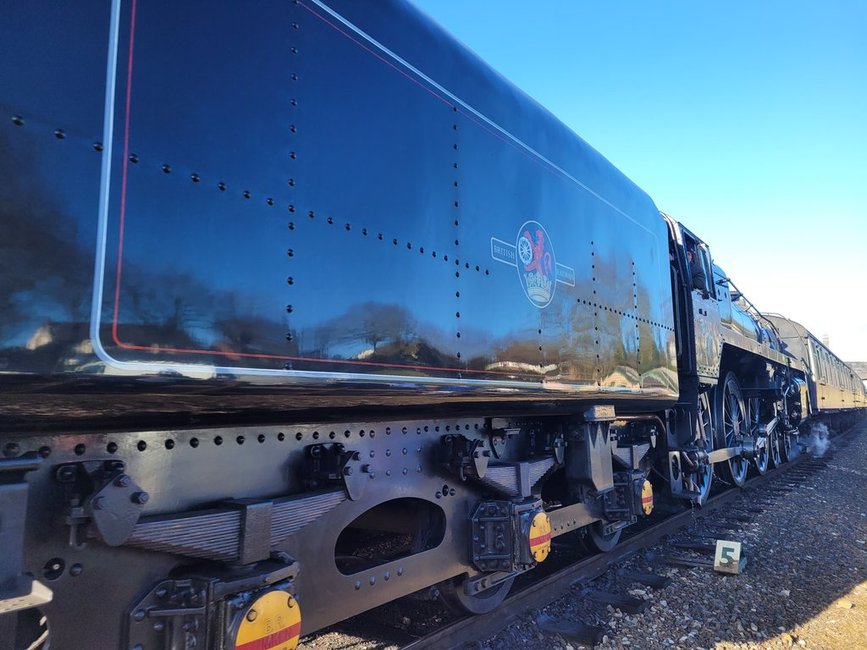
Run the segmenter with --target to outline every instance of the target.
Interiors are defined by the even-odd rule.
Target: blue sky
[[[709,243],[716,260],[760,310],[782,313],[804,324],[819,337],[828,335],[832,349],[847,361],[867,361],[867,120],[867,3],[852,0],[826,3],[791,1],[705,3],[679,0],[648,3],[551,0],[414,0],[416,4],[510,80],[546,107],[647,191],[660,209],[681,221]]]

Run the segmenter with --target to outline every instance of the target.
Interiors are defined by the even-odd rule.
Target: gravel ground
[[[755,505],[766,509],[762,513],[750,513],[751,521],[734,523],[735,530],[725,533],[696,525],[676,538],[709,541],[714,537],[742,542],[748,562],[742,575],[724,575],[705,567],[674,567],[664,563],[662,555],[687,554],[670,546],[656,546],[590,584],[529,615],[479,645],[486,650],[524,649],[567,650],[582,648],[579,635],[570,634],[569,626],[580,622],[604,627],[605,635],[596,648],[647,650],[676,648],[686,650],[735,650],[780,648],[867,649],[867,424],[860,424],[857,434],[841,446],[833,441],[826,455],[827,466],[801,481],[791,492],[763,491],[753,498],[756,503],[740,500],[741,513]],[[627,593],[650,602],[648,607],[640,614],[628,614],[612,607],[590,603],[586,597],[587,590]],[[656,590],[625,581],[618,574],[625,570],[649,571],[672,578],[668,587]]]

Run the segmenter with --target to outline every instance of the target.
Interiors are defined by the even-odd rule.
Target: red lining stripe
[[[549,532],[539,536],[530,538],[530,544],[531,548],[550,542],[552,536],[550,532]]]
[[[300,621],[293,625],[255,640],[247,642],[243,644],[235,646],[235,650],[269,650],[283,643],[285,643],[299,636],[301,624]]]
[[[118,326],[120,291],[123,261],[123,251],[128,168],[130,120],[131,106],[131,96],[135,27],[137,1],[133,0],[131,8],[130,38],[128,55],[127,76],[127,84],[125,102],[124,142],[123,146],[124,156],[121,190],[120,212],[115,294],[115,303],[113,312],[112,333],[113,340],[119,345],[124,345],[119,341]]]

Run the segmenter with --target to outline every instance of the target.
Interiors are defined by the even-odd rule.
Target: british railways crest
[[[493,237],[491,239],[491,253],[494,260],[517,267],[519,280],[526,296],[537,308],[547,307],[553,299],[558,282],[574,287],[575,281],[574,269],[557,263],[552,243],[544,227],[537,221],[527,221],[519,229],[514,245]]]

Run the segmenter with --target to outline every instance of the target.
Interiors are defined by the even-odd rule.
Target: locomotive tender
[[[826,412],[859,412],[867,406],[863,385],[798,323],[759,314],[736,290],[699,237],[657,209],[652,200],[591,147],[410,6],[400,1],[301,0],[244,4],[113,2],[70,5],[22,2],[5,8],[0,34],[7,51],[0,61],[0,447],[0,649],[27,647],[42,637],[54,648],[293,648],[299,636],[432,584],[454,606],[474,613],[496,608],[516,576],[546,559],[552,537],[566,534],[601,551],[613,547],[624,528],[652,510],[654,497],[702,503],[715,475],[736,485],[797,453],[798,426]]]

